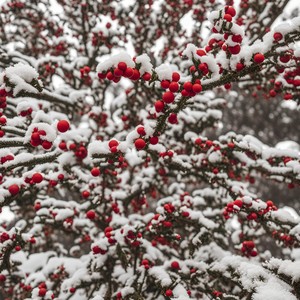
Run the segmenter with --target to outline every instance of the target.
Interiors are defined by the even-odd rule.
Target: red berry
[[[229,14],[225,14],[223,18],[224,18],[224,20],[228,21],[226,22],[231,22],[232,20],[232,16]]]
[[[131,68],[127,68],[124,73],[124,77],[131,78],[134,74],[134,70]]]
[[[185,82],[183,86],[183,88],[187,91],[192,91],[193,84],[190,82]]]
[[[241,43],[242,41],[242,36],[240,35],[233,35],[232,37],[232,41],[237,43]]]
[[[161,86],[164,90],[165,89],[169,88],[170,82],[167,80],[162,80],[161,82]]]
[[[279,58],[282,63],[286,63],[290,61],[291,58],[290,55],[281,55],[283,56],[279,56],[281,57]]]
[[[0,274],[0,281],[3,282],[6,280],[6,276],[2,274]]]
[[[114,68],[114,73],[113,73],[115,77],[121,77],[122,76],[124,72],[118,68],[116,68],[115,70]]]
[[[180,74],[176,72],[175,71],[172,75],[172,81],[178,82],[180,79]]]
[[[146,81],[150,81],[151,77],[151,74],[147,72],[143,74],[142,78]]]
[[[52,143],[48,141],[43,141],[42,143],[42,147],[46,150],[48,150],[52,147]]]
[[[43,181],[43,177],[42,174],[38,173],[34,173],[32,177],[33,182],[35,183],[39,183]]]
[[[96,214],[95,213],[93,210],[89,210],[86,214],[86,217],[91,220],[94,219],[95,219]]]
[[[173,93],[169,91],[168,91],[164,93],[162,97],[162,100],[166,103],[170,103],[174,102],[175,97]]]
[[[117,147],[119,143],[117,140],[113,140],[109,141],[109,144],[108,144],[110,148],[115,147]]]
[[[69,289],[70,293],[75,293],[76,289],[75,287],[72,287]]]
[[[283,36],[281,33],[277,32],[275,32],[273,36],[273,37],[275,41],[279,41],[282,40]]]
[[[234,46],[228,46],[229,53],[230,52],[232,55],[236,55],[240,52],[241,48],[239,44],[238,44]]]
[[[243,201],[239,199],[238,199],[234,201],[233,204],[241,208],[243,205]]]
[[[69,122],[66,120],[60,120],[57,124],[57,130],[60,132],[67,132],[65,131],[69,130],[70,126]]]
[[[255,54],[253,58],[255,63],[259,63],[258,64],[263,62],[265,58],[263,54],[259,53]]]
[[[176,82],[171,82],[169,86],[170,91],[173,92],[173,93],[178,91],[179,89],[179,84]]]
[[[269,91],[269,94],[271,97],[275,97],[277,94],[275,90],[273,89]]]
[[[100,174],[100,169],[95,167],[91,170],[91,175],[95,177],[99,176]]]
[[[119,69],[123,71],[125,71],[127,68],[127,64],[125,62],[121,62],[119,63],[118,64],[118,69]]]
[[[130,79],[133,80],[138,80],[140,78],[140,74],[139,70],[135,69],[133,69],[133,74]]]
[[[177,124],[178,123],[177,114],[173,113],[171,113],[168,118],[168,122],[172,124]]]
[[[98,246],[94,246],[92,249],[93,253],[96,254],[104,254],[108,251],[106,251],[102,249]]]
[[[158,143],[159,139],[157,136],[153,136],[152,138],[151,136],[149,140],[150,144],[155,145]]]
[[[37,202],[34,206],[34,208],[37,212],[41,207],[41,206],[40,202]]]
[[[32,132],[31,139],[31,140],[40,142],[40,134],[38,132],[34,132],[33,134]]]
[[[146,135],[146,134],[145,130],[143,126],[141,126],[137,128],[137,133],[142,136]]]
[[[174,269],[180,269],[180,266],[178,262],[176,261],[174,261],[171,263],[171,267]]]
[[[168,289],[169,290],[166,290],[165,294],[167,297],[171,297],[173,294],[172,290]]]
[[[202,86],[199,84],[195,84],[192,86],[192,90],[196,93],[200,93],[202,90]]]
[[[230,83],[226,83],[224,86],[226,90],[229,90],[231,88],[231,84]]]
[[[236,14],[236,9],[235,11],[234,7],[231,6],[227,6],[225,9],[226,14],[230,14],[233,18]]]
[[[84,198],[88,198],[90,195],[89,191],[86,190],[82,192],[82,197]]]
[[[142,139],[140,138],[136,140],[135,143],[135,147],[139,150],[141,150],[145,148],[146,144],[146,142]]]
[[[45,296],[47,291],[45,288],[40,288],[39,291],[38,295],[41,297]]]
[[[200,49],[199,48],[196,52],[198,56],[205,56],[206,54],[206,52],[204,50]]]
[[[19,186],[16,184],[12,184],[14,185],[11,185],[8,189],[11,195],[13,195],[13,196],[18,194],[20,190]]]
[[[0,117],[0,123],[1,125],[5,125],[7,120],[6,119],[5,117]]]
[[[242,63],[237,63],[236,68],[237,71],[241,71],[244,67],[244,64]]]
[[[154,105],[155,107],[156,112],[158,112],[158,113],[162,111],[164,109],[164,105],[165,105],[163,101],[157,100]]]

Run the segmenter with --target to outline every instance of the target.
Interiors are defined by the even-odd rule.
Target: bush
[[[285,201],[276,196],[271,200],[258,194],[274,194],[273,183],[299,192],[300,179],[299,124],[285,128],[278,136],[296,140],[277,144],[272,124],[265,120],[266,114],[254,111],[258,103],[269,101],[277,115],[298,115],[300,84],[300,18],[293,18],[284,10],[289,1],[233,1],[167,0],[111,1],[105,0],[85,1],[71,0],[43,1],[8,0],[1,4],[0,57],[0,199],[2,208],[0,232],[0,299],[91,299],[95,300],[124,299],[216,299],[289,300],[300,299],[300,218],[295,209],[284,206]],[[243,120],[245,106],[249,111],[250,119]],[[227,131],[220,134],[221,125]],[[291,109],[286,113],[286,102]],[[223,110],[226,116],[222,124]]]

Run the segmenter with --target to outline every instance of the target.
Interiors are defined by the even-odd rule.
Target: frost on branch
[[[299,102],[299,17],[282,22],[280,13],[286,5],[280,1],[224,1],[157,1],[55,1],[42,0],[37,3],[20,0],[1,3],[0,58],[0,228],[0,298],[13,300],[34,299],[128,300],[179,299],[300,300],[299,250],[300,242],[300,220],[298,208],[284,200],[288,190],[298,191],[300,184],[300,159],[297,123],[292,134],[281,141],[266,142],[265,137],[253,128],[265,115],[254,109],[257,103],[264,101],[274,109],[274,119],[286,111],[280,100],[293,104],[295,116]],[[224,132],[243,112],[237,108],[244,103],[253,103],[254,118],[243,122],[253,130],[242,134],[240,128]],[[273,184],[279,185],[283,192],[270,199]],[[292,123],[292,119],[284,118],[283,123]],[[234,117],[225,119],[228,110]],[[272,126],[267,122],[267,131],[272,132]]]

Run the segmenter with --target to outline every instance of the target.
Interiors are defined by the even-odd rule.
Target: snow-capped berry
[[[57,124],[57,129],[59,132],[63,132],[62,133],[67,131],[68,129],[69,131],[70,126],[69,122],[66,120],[60,120]]]
[[[140,138],[136,140],[134,144],[135,144],[136,149],[141,150],[145,148],[146,144],[145,140]]]
[[[265,56],[261,53],[256,53],[253,58],[255,63],[261,64],[259,63],[261,63],[265,60]]]
[[[86,217],[91,220],[94,219],[95,219],[96,214],[95,213],[93,210],[89,210],[88,212],[87,210]]]
[[[33,182],[35,183],[39,183],[43,181],[43,177],[42,174],[38,173],[34,173],[32,177]]]
[[[10,194],[13,195],[13,196],[18,194],[20,190],[20,187],[16,184],[12,184],[14,185],[9,186],[8,191],[9,189]]]

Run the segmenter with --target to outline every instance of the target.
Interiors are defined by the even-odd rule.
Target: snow
[[[262,285],[257,288],[251,299],[254,300],[283,300],[281,299],[290,300],[297,300],[297,299],[291,292],[287,290],[280,284],[275,280],[271,279],[267,283]]]
[[[172,281],[169,275],[164,269],[163,267],[159,266],[155,266],[150,269],[149,270],[149,274],[155,278],[155,279],[159,281],[159,284],[163,287],[167,287],[171,285],[172,283]]]
[[[159,79],[162,80],[172,80],[172,74],[173,72],[171,66],[166,64],[162,64],[154,69],[157,74]]]
[[[0,79],[0,85],[4,83],[4,76],[14,85],[13,92],[14,96],[18,95],[21,91],[33,92],[34,93],[38,92],[37,88],[33,87],[31,84],[32,80],[37,80],[38,76],[39,76],[36,70],[32,67],[28,65],[21,63],[16,64],[16,65],[6,68],[4,73],[1,74]]]
[[[152,69],[153,67],[151,63],[151,61],[148,55],[144,54],[141,55],[136,57],[135,61],[137,64],[141,64],[141,66],[139,70],[142,76],[145,72],[152,73]]]
[[[128,65],[126,66],[133,68],[135,65],[132,59],[128,53],[124,51],[112,56],[108,59],[105,60],[97,65],[97,67],[96,71],[99,73],[101,73],[108,70],[113,67],[117,67],[118,63],[120,62],[124,62]]]

